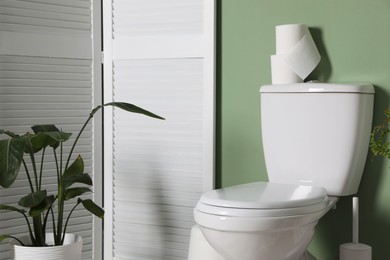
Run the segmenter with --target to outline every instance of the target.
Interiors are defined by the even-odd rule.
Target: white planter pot
[[[17,241],[13,240],[11,242],[12,259],[15,260],[65,260],[77,260],[81,259],[82,243],[82,237],[74,234],[66,234],[65,236],[64,245],[60,246],[37,247],[27,246],[21,246]],[[49,245],[54,243],[53,234],[49,232],[46,236],[46,243]],[[30,240],[29,236],[21,237],[21,241],[26,244],[30,244]]]

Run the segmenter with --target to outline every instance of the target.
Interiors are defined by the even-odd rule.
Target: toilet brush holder
[[[372,250],[371,246],[364,244],[358,242],[358,230],[359,202],[357,197],[354,197],[353,200],[352,210],[353,214],[352,213],[353,226],[352,230],[353,242],[351,243],[347,243],[340,245],[339,252],[339,260],[372,260]]]
[[[340,245],[340,254],[339,259],[342,260],[371,260],[372,258],[372,251],[371,246],[365,245],[367,244],[357,243],[347,243]]]

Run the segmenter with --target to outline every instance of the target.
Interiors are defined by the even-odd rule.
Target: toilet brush
[[[372,260],[372,251],[371,246],[364,244],[358,242],[359,239],[358,235],[359,231],[359,202],[358,197],[353,197],[352,204],[352,221],[353,225],[352,232],[352,243],[347,243],[340,245],[339,252],[339,260]]]

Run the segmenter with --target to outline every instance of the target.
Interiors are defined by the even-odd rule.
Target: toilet
[[[188,260],[294,260],[317,259],[306,250],[314,235],[316,223],[336,204],[339,197],[355,194],[358,189],[367,155],[372,122],[374,91],[373,85],[364,84],[296,83],[298,84],[268,85],[260,87],[261,105],[261,123],[263,146],[267,173],[269,181],[244,184],[210,191],[203,194],[194,209],[194,216],[196,224],[192,229]]]

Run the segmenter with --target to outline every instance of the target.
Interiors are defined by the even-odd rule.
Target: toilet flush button
[[[311,180],[301,180],[298,182],[306,184],[310,184],[314,182]]]

